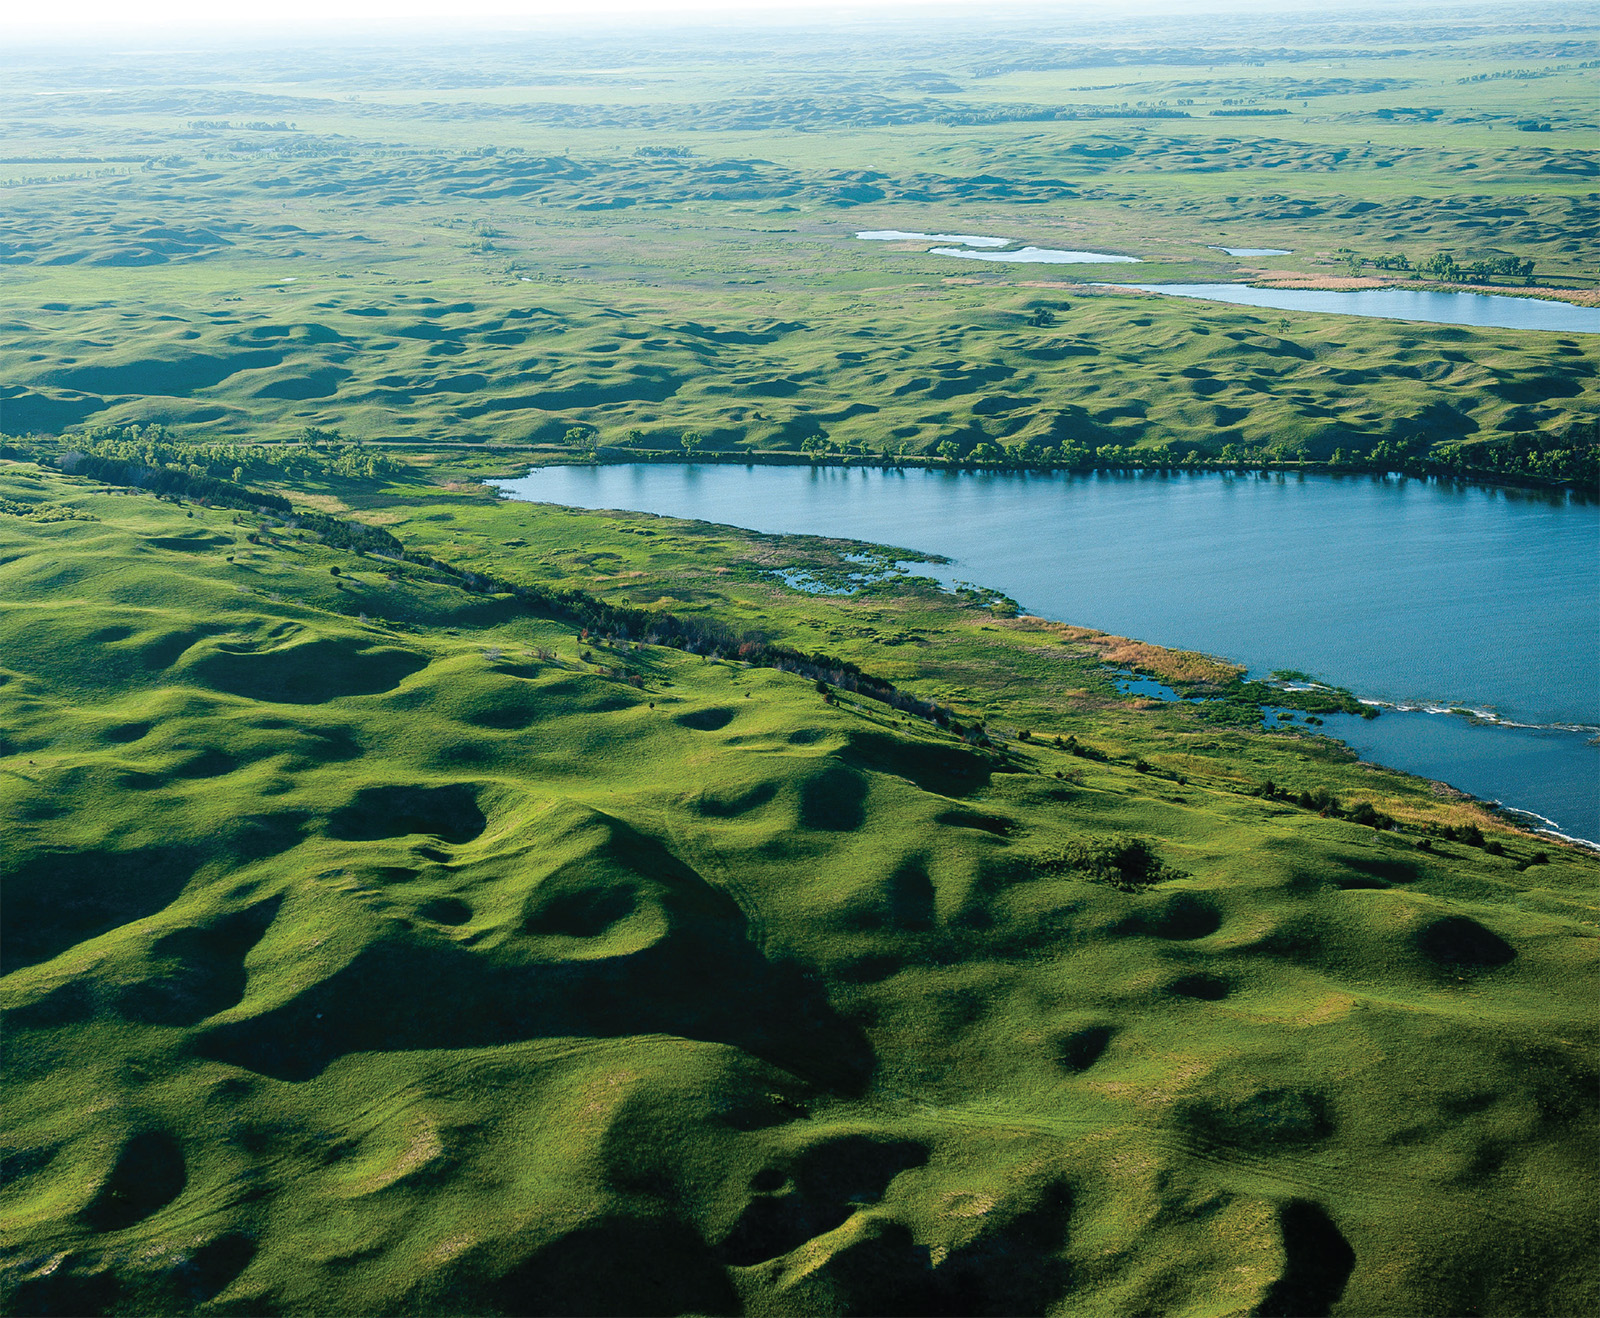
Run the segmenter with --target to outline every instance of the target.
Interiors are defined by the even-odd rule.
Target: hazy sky
[[[568,25],[638,22],[643,17],[664,21],[682,19],[799,18],[823,22],[842,11],[863,17],[894,10],[943,9],[978,19],[997,10],[1046,9],[1062,15],[1078,12],[1100,19],[1150,12],[1278,10],[1303,4],[1308,0],[1031,0],[917,0],[254,0],[41,0],[0,0],[0,39],[47,33],[91,37],[130,34],[163,35],[245,28],[308,30],[358,28],[372,33],[394,23],[530,26],[553,22]],[[1418,0],[1335,0],[1333,7],[1358,7],[1368,10],[1415,8]]]
[[[849,10],[970,5],[970,0],[457,0],[270,0],[255,5],[213,0],[50,0],[32,6],[17,0],[0,0],[0,30],[73,30],[159,31],[254,27],[323,27],[378,26],[393,20],[552,20],[572,24],[610,17],[636,21],[641,14],[668,20],[682,16],[726,17],[745,14]]]

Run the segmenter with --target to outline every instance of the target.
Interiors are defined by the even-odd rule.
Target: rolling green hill
[[[209,311],[163,302],[160,322],[124,338],[111,308],[59,303],[20,317],[8,327],[10,390],[0,409],[11,433],[155,420],[193,438],[291,438],[303,423],[340,428],[353,439],[558,444],[574,426],[596,430],[603,444],[678,451],[683,433],[697,431],[707,448],[797,451],[813,436],[870,452],[932,453],[938,446],[1157,447],[1215,455],[1227,444],[1326,460],[1335,449],[1367,451],[1381,442],[1474,443],[1547,429],[1554,440],[1581,423],[1594,396],[1595,356],[1587,337],[1251,311],[1134,294],[942,287],[931,256],[875,251],[887,273],[910,263],[931,283],[858,295],[814,293],[779,304],[745,294],[719,294],[710,323],[682,318],[680,304],[630,292],[606,299],[563,289],[516,293],[501,285],[459,302],[392,290],[358,297],[339,290],[253,297],[254,307]],[[202,306],[217,303],[216,292],[195,290]],[[1049,326],[1029,324],[1044,307]]]
[[[884,547],[495,500],[479,479],[570,455],[1042,465],[1325,462],[1593,484],[1596,338],[1262,310],[1134,293],[1102,279],[1457,289],[1597,302],[1596,15],[1561,4],[1155,15],[945,13],[940,22],[595,31],[376,33],[367,45],[167,43],[0,48],[0,1312],[17,1315],[1260,1315],[1565,1315],[1600,1311],[1595,1023],[1599,859],[1318,735],[1317,709],[1358,710],[1351,693],[1253,684],[1227,662],[1031,617],[977,586],[944,593]],[[1138,257],[1140,265],[996,265],[854,236],[872,229],[961,234]],[[1161,704],[1120,693],[1127,667],[1206,699]]]
[[[1594,16],[1573,6],[1509,26],[1458,12],[1397,20],[1281,14],[1249,30],[1181,14],[1140,24],[956,21],[936,38],[905,29],[720,33],[714,42],[661,30],[630,39],[452,40],[360,51],[126,52],[113,80],[47,52],[16,51],[0,101],[9,157],[0,161],[0,431],[19,434],[157,421],[191,438],[286,438],[308,423],[369,440],[547,444],[585,427],[605,443],[674,448],[690,432],[710,448],[795,450],[808,439],[916,453],[1000,445],[1267,450],[1323,460],[1388,443],[1558,446],[1595,417],[1593,337],[1265,312],[1110,292],[1095,281],[1372,280],[1433,289],[1510,260],[1533,276],[1481,275],[1493,291],[1593,300],[1598,288]],[[992,265],[852,236],[884,229],[1004,236],[1030,244],[1133,255],[1142,266]],[[1288,249],[1284,257],[1232,258],[1221,247]],[[1457,275],[1422,275],[1426,262],[1446,255]]]
[[[1419,838],[1419,824],[1382,831],[1237,791],[1224,774],[1154,775],[1127,762],[1170,715],[1104,699],[1057,710],[1058,726],[1109,751],[1089,759],[1043,742],[975,747],[935,724],[771,668],[595,635],[437,571],[337,549],[289,520],[166,501],[12,462],[0,467],[0,782],[6,816],[4,1303],[8,1313],[1031,1313],[1572,1313],[1593,1309],[1595,860],[1501,828],[1495,850]],[[581,533],[596,547],[640,540],[628,519],[524,509],[505,561],[538,578]],[[771,594],[823,633],[852,616],[824,599]],[[951,639],[986,615],[936,603]],[[439,494],[435,510],[484,517],[469,497]],[[658,523],[662,563],[689,543]],[[1076,686],[1089,670],[1065,652],[1057,672]]]

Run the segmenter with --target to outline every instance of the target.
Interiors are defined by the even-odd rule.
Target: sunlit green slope
[[[1574,1313],[1594,1310],[1594,865],[1565,850],[1531,870],[1532,840],[1509,838],[1506,856],[1409,838],[1041,748],[1003,760],[869,702],[829,701],[798,677],[648,646],[607,648],[600,673],[568,626],[303,539],[271,555],[246,541],[260,519],[122,494],[6,463],[0,482],[0,880],[5,884],[3,1306],[8,1313],[1456,1313]],[[403,627],[360,619],[379,593]]]

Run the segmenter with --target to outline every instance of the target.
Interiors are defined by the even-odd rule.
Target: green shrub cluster
[[[1165,864],[1147,839],[1129,834],[1074,842],[1048,851],[1037,858],[1034,868],[1045,873],[1074,873],[1095,882],[1105,883],[1124,891],[1139,891],[1159,882],[1186,877],[1184,873]]]
[[[157,468],[178,468],[190,474],[238,482],[247,477],[289,479],[330,474],[351,479],[377,479],[401,474],[405,467],[383,454],[345,443],[339,432],[308,427],[299,432],[299,443],[278,445],[249,445],[181,442],[157,423],[146,426],[96,427],[62,438],[62,450]]]
[[[1369,452],[1335,450],[1329,461],[1333,467],[1388,471],[1397,470],[1416,475],[1461,476],[1486,475],[1502,478],[1570,483],[1593,489],[1600,481],[1600,423],[1589,422],[1573,426],[1559,434],[1524,432],[1501,439],[1471,442],[1453,441],[1433,446],[1422,436],[1381,441]]]

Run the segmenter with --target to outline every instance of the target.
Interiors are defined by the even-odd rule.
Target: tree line
[[[225,443],[195,443],[176,439],[164,426],[154,423],[144,426],[99,426],[64,436],[60,442],[62,451],[124,463],[137,463],[151,470],[178,467],[192,476],[219,479],[237,484],[248,477],[289,478],[330,474],[353,479],[374,479],[402,474],[406,468],[380,451],[345,441],[339,431],[306,427],[297,432],[294,444],[244,445]]]
[[[1422,476],[1486,477],[1537,484],[1549,482],[1592,486],[1600,482],[1600,453],[1593,423],[1578,423],[1561,432],[1516,433],[1503,439],[1437,444],[1422,435],[1377,440],[1370,448],[1335,448],[1327,458],[1315,457],[1304,440],[1289,439],[1247,443],[1230,441],[1215,449],[1166,444],[1151,446],[1065,442],[1050,444],[1032,438],[1008,445],[987,439],[969,446],[953,439],[940,442],[931,452],[915,449],[907,442],[875,446],[869,441],[840,441],[820,434],[805,438],[794,451],[720,449],[707,451],[705,437],[695,430],[683,433],[680,443],[686,457],[717,462],[786,462],[802,457],[813,464],[1038,472],[1313,469],[1396,471]],[[579,456],[591,461],[622,457],[630,461],[673,460],[675,453],[642,447],[644,431],[629,430],[622,447],[602,446],[593,430],[573,431],[568,436]]]
[[[903,691],[846,660],[772,643],[757,632],[735,633],[715,622],[613,604],[580,590],[518,584],[487,573],[466,569],[409,548],[385,529],[313,511],[296,510],[286,497],[208,474],[203,457],[207,449],[236,453],[231,445],[179,445],[154,426],[105,431],[97,438],[78,436],[57,446],[0,436],[0,457],[30,459],[111,484],[143,488],[161,497],[250,512],[290,528],[308,530],[327,545],[420,567],[471,593],[509,596],[540,615],[565,622],[595,635],[626,641],[632,639],[716,658],[726,658],[800,674],[947,727],[953,722],[952,711]],[[259,445],[265,462],[276,460],[284,450]],[[285,459],[272,470],[286,473],[298,469]]]
[[[1370,257],[1346,250],[1345,262],[1352,274],[1358,275],[1368,266],[1378,270],[1408,272],[1414,278],[1427,276],[1442,282],[1477,284],[1491,284],[1496,278],[1520,279],[1526,287],[1533,284],[1536,265],[1534,259],[1502,255],[1461,264],[1452,253],[1444,251],[1437,252],[1414,266],[1406,254],[1397,252]]]

